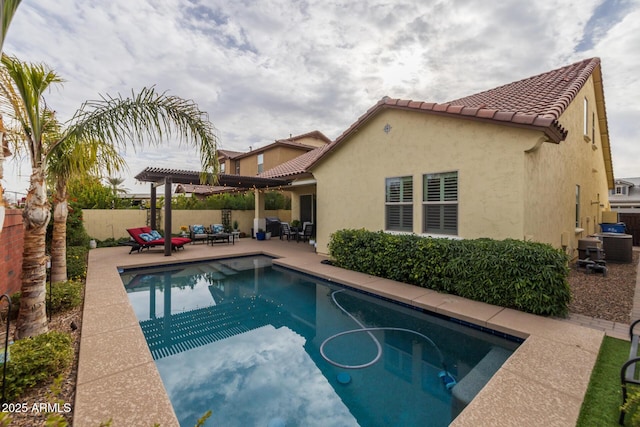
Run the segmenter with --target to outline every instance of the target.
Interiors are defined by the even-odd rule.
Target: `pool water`
[[[476,365],[496,350],[508,357],[519,344],[515,341],[435,316],[273,265],[270,257],[257,256],[125,271],[121,276],[181,426],[193,426],[209,409],[213,413],[205,426],[447,426],[462,408],[455,397],[470,393],[460,382],[467,374],[471,383],[478,380]],[[500,367],[493,365],[485,381]]]

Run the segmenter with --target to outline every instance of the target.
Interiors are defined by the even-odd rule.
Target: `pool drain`
[[[337,381],[341,384],[345,385],[351,382],[351,377],[348,373],[344,372],[342,372],[337,375]]]

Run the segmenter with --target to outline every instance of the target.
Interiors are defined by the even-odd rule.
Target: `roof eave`
[[[400,105],[387,103],[384,98],[362,116],[348,129],[334,141],[326,151],[306,168],[310,170],[325,158],[347,139],[356,132],[384,109],[395,109],[426,113],[439,116],[507,126],[538,131],[542,131],[548,137],[548,142],[552,142],[557,144],[566,139],[567,132],[556,120],[540,116],[534,116],[520,123],[509,120],[502,120],[497,111],[487,112],[483,114],[476,109],[470,109],[466,107],[455,108],[455,112],[448,111],[448,107],[443,104],[404,102]],[[505,117],[512,117],[518,113],[504,113]],[[465,114],[466,109],[474,110],[474,114]]]

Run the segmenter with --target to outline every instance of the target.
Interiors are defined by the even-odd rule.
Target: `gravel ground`
[[[578,270],[575,264],[571,265],[571,270],[569,276],[569,282],[572,294],[568,312],[611,321],[629,324],[635,289],[639,252],[633,251],[633,262],[626,264],[607,262],[607,272],[606,278],[600,273],[585,274],[584,269]]]

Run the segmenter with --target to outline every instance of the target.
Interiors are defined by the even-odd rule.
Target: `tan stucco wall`
[[[292,159],[301,155],[307,152],[306,150],[297,149],[292,147],[276,146],[266,150],[256,149],[249,155],[238,160],[240,163],[240,175],[250,176],[258,174],[257,163],[257,158],[258,154],[264,154],[263,158],[265,171]],[[235,169],[228,173],[235,174]]]
[[[147,214],[145,210],[83,210],[83,221],[88,234],[93,238],[103,240],[110,238],[117,238],[130,237],[125,229],[143,226],[147,224]],[[181,225],[201,224],[206,226],[222,223],[222,215],[220,210],[172,210],[172,233],[179,233]],[[239,224],[239,230],[248,234],[253,226],[254,210],[243,211],[233,210],[231,214],[231,225],[236,219]],[[291,210],[268,210],[263,213],[268,217],[278,217],[282,221],[291,221]],[[165,228],[162,221],[158,228]]]
[[[569,130],[570,139],[559,144],[545,143],[531,155],[524,152],[534,147],[543,133],[507,126],[502,126],[408,111],[384,110],[368,122],[312,170],[317,182],[318,211],[317,240],[319,253],[326,253],[330,234],[342,228],[384,229],[385,211],[385,177],[413,176],[414,194],[414,233],[422,234],[422,174],[458,171],[459,208],[458,238],[490,237],[497,239],[512,238],[519,239],[530,238],[560,247],[562,232],[570,231],[570,247],[578,246],[575,234],[575,184],[581,184],[581,207],[584,215],[585,233],[594,231],[593,223],[598,220],[597,205],[590,205],[600,193],[600,203],[607,205],[606,179],[601,149],[593,151],[590,143],[584,143],[582,121],[583,92],[562,117],[561,124]],[[591,80],[584,93],[593,93]],[[389,133],[383,132],[386,124],[392,126]],[[595,99],[590,99],[590,105],[595,106]]]
[[[589,138],[591,138],[592,114],[596,105],[592,78],[590,78],[559,120],[568,132],[567,139],[559,144],[543,144],[539,150],[526,155],[525,234],[531,236],[534,240],[546,242],[558,247],[566,243],[566,251],[572,257],[577,256],[578,239],[600,231],[599,224],[602,220],[601,211],[609,207],[605,167],[597,113],[596,118],[595,145],[590,139],[585,141],[583,124],[584,113],[583,100],[587,97],[589,110],[588,117]],[[575,223],[575,197],[576,185],[580,186],[580,228],[585,230],[577,233]],[[567,240],[562,241],[563,232]]]
[[[523,222],[524,150],[534,144],[536,133],[516,129],[407,111],[385,110],[374,118],[313,170],[318,185],[318,252],[325,253],[329,235],[336,230],[344,228],[363,228],[379,231],[384,228],[385,178],[412,175],[414,185],[414,233],[422,234],[422,186],[423,174],[457,171],[459,186],[459,237],[469,238],[484,237],[507,238],[522,238]],[[383,131],[386,123],[392,127],[388,134]]]

